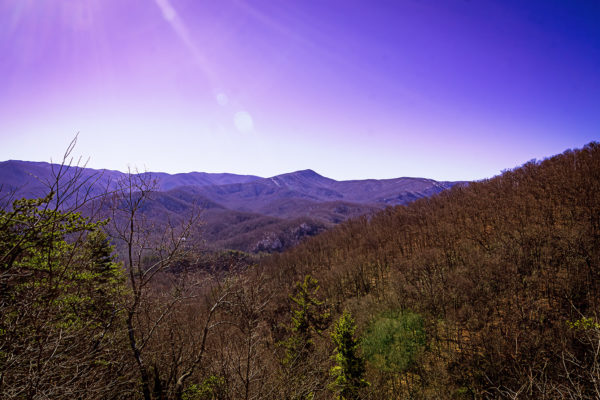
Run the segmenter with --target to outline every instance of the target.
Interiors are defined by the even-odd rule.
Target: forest
[[[43,198],[21,199],[5,194],[0,211],[0,397],[7,399],[349,399],[600,399],[600,143],[593,143],[541,161],[532,161],[490,179],[455,185],[439,194],[348,221],[308,239],[283,253],[257,256],[231,250],[208,254],[202,250],[201,209],[189,211],[176,221],[153,222],[143,210],[154,189],[150,177],[131,173],[114,190],[101,194],[89,190],[94,178],[70,173],[69,150]]]

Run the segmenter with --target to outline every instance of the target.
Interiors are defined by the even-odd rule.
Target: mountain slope
[[[381,208],[391,205],[406,204],[417,199],[435,194],[453,186],[455,182],[438,182],[430,179],[418,178],[402,178],[383,180],[374,180],[336,181],[322,176],[310,170],[306,170],[276,176],[269,178],[256,179],[248,183],[214,186],[204,186],[198,190],[203,195],[229,208],[240,211],[255,212],[263,212],[270,209],[276,209],[282,201],[292,199],[299,200],[303,205],[307,202],[331,202],[340,201],[361,204]]]
[[[4,184],[4,190],[21,188],[22,193],[32,194],[42,192],[46,189],[47,183],[51,183],[56,173],[60,172],[60,165],[43,162],[34,162],[14,160],[0,162],[0,184]],[[250,175],[240,175],[225,173],[211,173],[197,172],[170,174],[159,172],[143,172],[139,174],[147,179],[157,180],[157,190],[163,191],[182,186],[201,186],[246,183],[261,178]],[[66,172],[68,177],[72,176],[77,173],[81,173],[83,179],[90,179],[99,188],[114,189],[119,181],[124,179],[127,174],[114,170],[71,167]]]
[[[389,315],[416,312],[426,333],[427,343],[415,355],[415,363],[397,373],[401,378],[381,381],[380,398],[401,397],[389,395],[399,388],[419,398],[516,398],[520,390],[525,398],[597,398],[598,345],[600,336],[600,143],[591,143],[581,150],[569,151],[541,162],[533,161],[488,180],[456,186],[436,196],[416,201],[406,206],[390,207],[368,218],[350,220],[280,255],[263,260],[263,266],[274,275],[288,278],[288,288],[308,274],[319,280],[321,296],[338,311],[350,310],[359,325],[358,331],[368,335],[374,320],[389,323]],[[381,377],[377,358],[372,360],[371,378]],[[398,350],[392,346],[386,349],[382,338],[382,355]],[[416,390],[409,381],[418,382]]]
[[[180,220],[194,210],[203,209],[204,237],[209,246],[222,246],[246,251],[281,250],[297,243],[301,237],[313,235],[346,220],[363,215],[371,215],[375,212],[390,205],[406,204],[417,199],[435,194],[452,186],[453,182],[437,182],[433,180],[420,178],[403,178],[380,180],[337,181],[320,175],[311,170],[303,170],[265,178],[250,175],[216,174],[197,172],[177,174],[155,172],[139,174],[142,180],[156,182],[155,191],[144,206],[143,211],[147,217],[162,223]],[[15,197],[40,197],[46,194],[57,173],[63,173],[66,180],[79,175],[79,181],[85,182],[79,192],[97,195],[117,189],[120,182],[125,181],[128,174],[117,171],[82,168],[62,168],[55,164],[9,160],[0,163],[0,192],[16,191]]]

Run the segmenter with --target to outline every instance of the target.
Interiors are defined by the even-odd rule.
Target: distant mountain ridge
[[[207,243],[222,248],[231,248],[248,251],[275,251],[294,245],[304,236],[315,234],[350,218],[373,213],[388,206],[403,205],[420,198],[433,195],[453,186],[456,182],[441,182],[424,178],[400,178],[379,180],[375,179],[340,181],[325,177],[312,170],[308,169],[265,178],[252,175],[195,172],[172,174],[157,172],[145,172],[140,174],[156,180],[158,189],[145,209],[152,218],[164,219],[181,215],[195,207],[203,208],[204,236]],[[48,191],[45,182],[50,181],[61,165],[39,162],[8,160],[0,163],[0,192],[16,191],[17,197],[41,197]],[[96,193],[116,188],[120,180],[128,175],[119,171],[72,167],[68,170],[67,175],[79,172],[82,179],[89,179]]]
[[[52,177],[53,172],[58,171],[61,165],[44,162],[35,162],[15,160],[0,162],[0,185],[6,185],[5,189],[15,189],[27,186],[27,192],[47,189],[43,183]],[[182,186],[202,186],[246,183],[261,178],[257,176],[225,173],[213,173],[197,172],[170,174],[161,172],[142,172],[141,175],[147,175],[158,181],[158,190],[163,191]],[[113,188],[119,180],[123,179],[127,174],[123,172],[114,170],[71,167],[72,170],[83,169],[83,178],[95,175],[99,177],[97,184],[104,187]]]

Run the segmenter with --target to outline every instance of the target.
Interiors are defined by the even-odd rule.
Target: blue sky
[[[0,0],[0,160],[13,159],[44,161],[57,160],[76,133],[80,132],[76,153],[90,158],[89,167],[124,170],[129,165],[162,172],[229,172],[267,176],[307,168],[336,179],[382,178],[418,176],[444,180],[482,179],[535,158],[543,158],[598,139],[600,123],[600,1],[540,1],[396,0],[392,1],[92,0]]]

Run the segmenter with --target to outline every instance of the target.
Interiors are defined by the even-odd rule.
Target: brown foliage
[[[422,382],[432,382],[421,392],[444,397],[462,394],[486,397],[562,398],[576,388],[582,398],[594,398],[593,388],[582,381],[574,382],[564,361],[565,357],[580,360],[589,352],[589,346],[575,340],[567,322],[598,314],[600,282],[600,145],[593,142],[581,150],[567,152],[541,162],[533,161],[491,179],[458,186],[431,198],[387,210],[372,217],[354,220],[321,235],[281,256],[270,259],[273,268],[282,268],[293,276],[309,272],[318,278],[328,298],[340,308],[345,304],[353,304],[359,315],[363,304],[377,303],[382,309],[391,304],[419,312],[427,318],[430,341],[429,364],[438,366],[421,372]],[[451,386],[437,393],[431,378],[440,374],[449,378]]]

